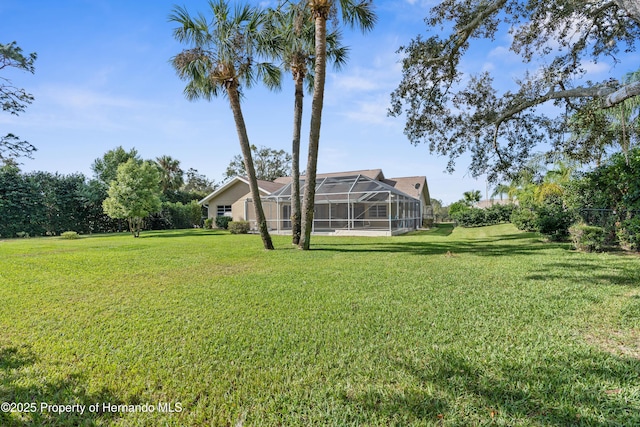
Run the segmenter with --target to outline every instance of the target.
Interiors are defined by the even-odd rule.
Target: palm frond
[[[374,26],[377,21],[377,16],[373,9],[373,2],[370,0],[340,0],[340,5],[342,13],[342,18],[345,23],[352,27],[358,27],[363,32],[367,32],[373,29]]]

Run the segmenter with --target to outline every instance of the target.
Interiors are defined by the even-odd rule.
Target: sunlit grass
[[[583,254],[571,251],[568,245],[542,243],[535,235],[520,233],[509,225],[453,230],[448,226],[407,236],[372,238],[314,236],[312,252],[294,250],[286,236],[274,236],[277,251],[264,251],[257,236],[199,230],[147,232],[138,240],[126,234],[85,237],[74,241],[54,238],[0,241],[0,401],[130,405],[180,404],[181,412],[114,412],[57,414],[42,412],[0,414],[0,424],[105,425],[488,425],[640,425],[640,363],[638,353],[640,258],[631,255]]]

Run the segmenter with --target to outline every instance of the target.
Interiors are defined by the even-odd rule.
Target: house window
[[[232,215],[232,209],[231,205],[217,205],[217,216],[227,216],[231,217]]]
[[[373,205],[369,210],[369,217],[372,218],[385,218],[388,216],[387,211],[387,206],[386,204],[382,205],[383,204],[379,205]]]

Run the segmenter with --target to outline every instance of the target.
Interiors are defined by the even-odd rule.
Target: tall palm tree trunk
[[[314,213],[314,205],[318,154],[323,103],[326,72],[326,13],[316,13],[314,18],[315,20],[315,49],[316,53],[315,62],[315,73],[313,97],[311,111],[311,117],[309,147],[305,187],[302,209],[302,232],[299,247],[304,250],[308,250],[310,246],[310,239],[313,225]]]
[[[256,175],[254,164],[252,158],[251,149],[241,108],[237,83],[229,83],[227,86],[227,91],[236,126],[236,128],[244,160],[245,166],[248,176],[251,195],[254,206],[257,225],[265,248],[271,251],[274,247],[269,232],[260,197]]]
[[[298,245],[300,241],[301,231],[301,211],[300,188],[300,149],[303,103],[303,99],[304,95],[303,91],[304,75],[300,70],[295,75],[295,90],[294,113],[293,142],[292,140],[292,190],[291,197],[292,209],[291,213],[292,233],[292,244]]]

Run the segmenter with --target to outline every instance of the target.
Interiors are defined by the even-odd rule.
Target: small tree
[[[134,237],[139,237],[144,218],[153,213],[159,212],[161,208],[160,174],[156,165],[150,162],[138,162],[133,158],[118,167],[116,178],[110,185],[108,192],[108,197],[103,203],[103,209],[110,218],[127,219],[130,230]]]

